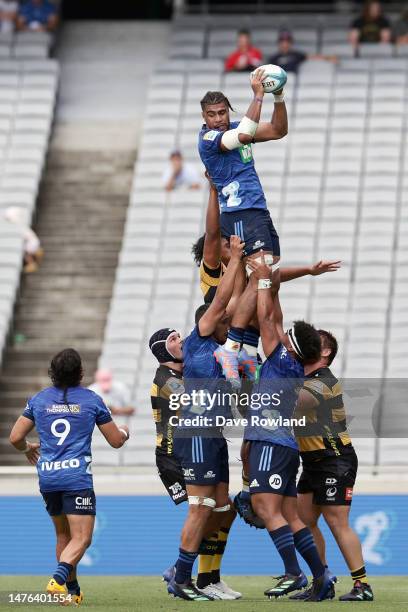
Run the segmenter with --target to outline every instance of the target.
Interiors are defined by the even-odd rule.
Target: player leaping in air
[[[251,76],[251,86],[254,96],[243,119],[239,122],[231,122],[229,111],[233,109],[228,99],[221,91],[208,91],[201,101],[202,114],[205,122],[199,134],[199,153],[210,179],[217,189],[220,208],[220,224],[222,237],[228,238],[232,235],[238,235],[245,243],[244,256],[248,259],[257,258],[260,249],[264,250],[266,263],[271,267],[279,261],[280,253],[279,239],[268,210],[265,196],[254,164],[251,143],[282,139],[288,132],[288,122],[283,90],[274,94],[274,111],[270,122],[260,122],[264,93],[262,81],[265,76],[263,69],[259,68]],[[239,384],[238,363],[238,355],[244,331],[255,312],[247,312],[244,321],[237,315],[233,318],[226,345],[217,350],[217,359],[221,363],[226,379]],[[274,284],[279,283],[279,275],[275,273],[273,277]]]

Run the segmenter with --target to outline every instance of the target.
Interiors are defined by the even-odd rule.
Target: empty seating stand
[[[23,242],[22,235],[17,226],[5,220],[4,215],[5,209],[11,206],[23,207],[27,212],[27,219],[31,220],[35,211],[35,205],[44,164],[53,117],[58,81],[59,68],[57,62],[49,59],[20,61],[0,59],[0,360],[4,348],[12,317],[14,303],[19,284],[23,258]]]
[[[254,157],[271,212],[281,238],[282,266],[301,265],[323,259],[342,259],[342,271],[316,278],[306,277],[280,288],[286,324],[302,316],[335,333],[341,346],[334,368],[338,376],[366,379],[387,376],[406,376],[408,328],[407,219],[408,174],[407,147],[408,57],[389,57],[388,50],[374,54],[364,49],[357,59],[345,50],[338,65],[320,60],[307,60],[297,76],[290,75],[286,89],[290,134],[282,140],[254,146]],[[100,361],[131,386],[138,413],[130,421],[135,431],[143,432],[136,449],[123,450],[120,461],[126,464],[153,463],[154,430],[148,393],[156,366],[148,347],[148,338],[157,327],[172,326],[187,334],[192,329],[194,308],[202,302],[196,269],[189,249],[203,229],[207,192],[178,191],[165,196],[160,179],[170,150],[179,146],[186,160],[200,166],[196,141],[201,122],[199,100],[208,89],[222,89],[230,98],[239,118],[244,114],[251,96],[248,74],[223,74],[223,58],[227,48],[234,44],[236,28],[246,26],[252,29],[255,43],[267,42],[265,23],[256,17],[241,22],[217,17],[213,24],[210,17],[183,16],[175,24],[173,59],[160,67],[160,71],[152,76],[138,160],[136,164],[123,247]],[[321,16],[311,22],[291,17],[290,27],[318,50],[327,52],[344,43],[349,20],[327,21]],[[390,460],[391,446],[368,437],[364,438],[355,433],[364,466]],[[268,120],[273,109],[272,98],[265,96],[263,118]],[[192,59],[179,51],[184,44],[196,47]],[[273,36],[289,19],[274,20]],[[200,35],[182,35],[180,30],[189,28]],[[202,45],[204,59],[197,59],[197,47]],[[110,463],[109,453],[104,453],[102,462]],[[162,87],[166,87],[166,103],[164,107]]]

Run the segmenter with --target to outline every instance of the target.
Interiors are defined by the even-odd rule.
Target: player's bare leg
[[[67,544],[59,553],[59,562],[53,577],[49,582],[47,586],[47,592],[60,595],[64,597],[68,592],[66,584],[70,576],[87,549],[91,543],[95,519],[94,515],[72,515],[65,515],[69,528],[70,538]],[[61,521],[57,526],[62,530],[63,526]]]
[[[53,521],[56,533],[56,556],[59,563],[62,552],[70,542],[71,538],[71,534],[69,524],[66,515],[51,516]],[[83,601],[83,598],[77,578],[77,568],[75,565],[74,567],[68,576],[66,584],[68,592],[76,605],[80,605]]]
[[[244,519],[244,521],[252,527],[253,526],[258,529],[265,529],[265,524],[255,513],[251,503],[251,498],[249,490],[249,461],[250,441],[246,441],[244,440],[241,445],[240,456],[242,463],[242,484],[243,482],[242,490],[234,497],[234,506],[240,517]]]
[[[308,526],[312,533],[322,561],[327,567],[326,552],[326,547],[324,538],[318,525],[318,521],[322,511],[321,507],[313,503],[313,493],[307,493],[303,494],[298,494],[298,512],[300,518],[306,526]]]

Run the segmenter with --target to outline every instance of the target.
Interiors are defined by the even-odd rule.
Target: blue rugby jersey
[[[265,196],[257,173],[255,168],[251,145],[244,145],[231,151],[220,151],[221,139],[224,132],[216,130],[210,130],[204,124],[199,135],[199,141],[198,148],[201,159],[212,181],[217,189],[221,213],[225,213],[252,208],[267,209]],[[240,123],[236,121],[230,123],[230,129],[236,128]]]
[[[248,410],[249,425],[245,428],[244,440],[253,440],[266,441],[298,449],[292,427],[269,425],[264,426],[251,424],[252,414],[264,418],[277,419],[280,415],[284,419],[293,418],[299,391],[302,386],[304,377],[304,370],[303,365],[294,359],[283,344],[280,343],[262,365],[258,382],[254,386],[252,392],[251,405]],[[268,405],[263,405],[259,407],[254,407],[256,394],[264,394],[270,397],[276,393],[280,403],[271,399]]]
[[[210,336],[200,336],[197,324],[193,330],[183,343],[183,376],[185,391],[191,398],[193,391],[203,391],[203,401],[195,403],[191,401],[188,405],[181,407],[181,417],[186,418],[192,418],[196,416],[201,416],[213,419],[217,416],[231,416],[229,400],[223,401],[222,395],[232,393],[231,386],[226,380],[221,367],[214,357],[214,351],[219,348],[219,344]],[[216,400],[212,406],[205,400],[208,392]]]
[[[91,451],[91,443],[92,435],[95,425],[101,425],[112,421],[111,413],[99,396],[91,390],[79,386],[67,389],[65,403],[63,390],[55,387],[46,388],[29,400],[22,415],[34,421],[40,440],[40,456],[37,467],[41,492],[79,490],[93,487],[93,481],[91,467],[92,456]]]

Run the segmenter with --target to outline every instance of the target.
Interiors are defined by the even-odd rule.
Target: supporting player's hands
[[[311,266],[310,273],[311,275],[315,276],[330,272],[335,272],[340,269],[341,265],[341,260],[333,261],[325,261],[321,260]]]
[[[27,441],[27,450],[25,453],[26,456],[28,461],[31,465],[36,465],[38,461],[40,455],[39,451],[40,445],[39,443],[31,443]]]
[[[263,83],[262,82],[266,75],[266,72],[261,68],[257,68],[251,75],[250,79],[251,87],[256,97],[263,97],[265,92],[264,91]]]
[[[253,278],[257,281],[263,279],[272,279],[272,271],[270,266],[265,263],[264,251],[262,249],[255,257],[247,259],[246,265],[252,270],[251,279]]]
[[[125,442],[129,439],[130,435],[129,433],[129,429],[127,425],[121,425],[120,424],[119,429],[121,432],[126,434],[126,437],[124,441]]]
[[[245,244],[246,243],[242,242],[240,237],[233,234],[230,238],[230,243],[231,259],[238,259],[239,261],[242,259],[243,251]]]

